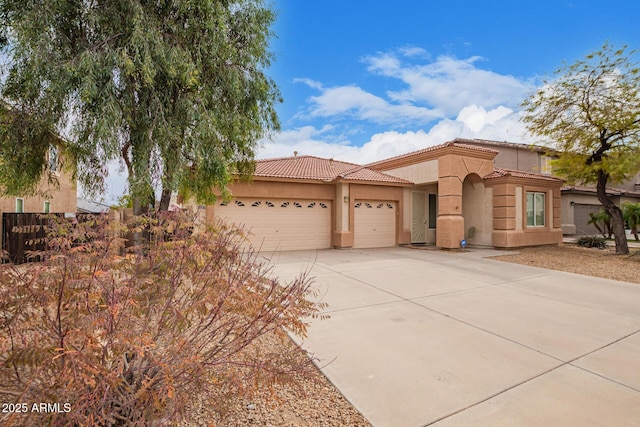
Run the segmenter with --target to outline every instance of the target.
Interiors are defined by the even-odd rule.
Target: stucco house
[[[551,161],[553,157],[548,155],[547,150],[543,147],[515,143],[473,139],[456,139],[462,143],[475,146],[494,149],[499,152],[494,161],[495,167],[513,169],[525,172],[547,175],[552,175]],[[564,234],[575,235],[598,234],[597,229],[592,225],[588,224],[589,214],[601,210],[602,206],[597,197],[595,187],[582,185],[564,185],[561,189],[561,227]],[[607,188],[607,193],[614,203],[619,206],[626,202],[640,203],[640,172],[625,182],[612,184]]]
[[[264,251],[302,249],[391,247],[396,245],[431,244],[444,248],[459,248],[463,238],[471,245],[491,246],[504,248],[561,243],[562,239],[560,201],[560,190],[564,181],[552,176],[497,167],[495,161],[498,150],[466,144],[462,139],[365,165],[361,165],[310,156],[298,156],[257,161],[253,182],[236,182],[230,187],[234,199],[206,207],[206,218],[218,217],[242,224],[251,231],[253,245]]]
[[[59,156],[60,147],[56,146],[51,146],[49,151],[48,160],[48,170],[44,175],[37,189],[37,195],[24,195],[0,197],[0,213],[21,213],[76,212],[77,206],[77,195],[76,184],[70,173],[61,168]],[[57,185],[50,184],[47,176],[50,172],[57,181]]]
[[[40,227],[26,227],[40,224],[42,219],[34,215],[26,215],[32,213],[75,213],[77,206],[77,195],[75,181],[69,173],[59,166],[58,146],[51,146],[48,155],[48,169],[39,184],[36,195],[24,195],[0,197],[0,215],[2,219],[0,223],[1,249],[6,251],[13,262],[21,263],[25,261],[25,255],[29,250],[43,250],[41,239],[44,233]],[[57,186],[49,182],[49,173],[57,182]],[[5,261],[4,255],[1,262]]]

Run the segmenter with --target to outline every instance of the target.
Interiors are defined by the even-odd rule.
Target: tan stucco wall
[[[498,154],[495,159],[495,167],[510,169],[533,173],[541,173],[541,160],[542,154],[536,151],[532,151],[521,148],[511,148],[501,146],[498,150]]]
[[[522,171],[532,173],[541,173],[542,160],[543,153],[525,146],[516,144],[502,144],[498,145],[489,143],[484,143],[481,141],[464,141],[465,144],[493,149],[499,151],[494,160],[495,167]]]
[[[412,188],[403,188],[403,204],[404,208],[402,218],[402,227],[407,230],[411,230],[412,224]]]
[[[493,188],[493,221],[492,246],[505,248],[554,244],[562,243],[562,230],[560,226],[560,182],[504,177],[497,179],[485,180],[485,186]],[[532,191],[545,193],[546,218],[544,227],[526,227],[526,211],[525,194]]]
[[[640,184],[640,173],[638,173],[627,180],[621,183],[613,183],[611,186],[621,189],[629,191],[640,191],[640,188],[635,185]]]
[[[474,174],[480,177],[486,176],[493,171],[493,165],[492,156],[488,158],[486,153],[477,153],[468,151],[453,150],[449,154],[444,154],[438,158],[439,179],[438,184],[438,216],[436,232],[436,246],[453,249],[459,247],[461,241],[465,236],[465,226],[463,216],[463,182],[468,175]]]
[[[349,230],[349,217],[348,213],[349,195],[349,183],[336,183],[336,199],[334,205],[335,212],[336,218],[336,226],[335,231],[341,232]]]
[[[439,177],[438,172],[438,159],[427,161],[421,163],[409,165],[386,171],[386,173],[411,181],[418,185],[425,183],[437,182]]]
[[[16,197],[24,199],[23,212],[28,213],[40,213],[44,212],[44,203],[46,200],[50,201],[50,207],[49,212],[54,213],[75,213],[77,210],[77,193],[75,184],[68,173],[62,171],[57,173],[59,187],[50,186],[44,178],[39,187],[39,191],[49,190],[49,197],[44,197],[39,195],[22,197],[18,196],[14,197],[9,196],[0,198],[0,236],[3,231],[1,218],[3,212],[16,212]]]
[[[234,197],[267,197],[290,198],[335,200],[335,185],[326,183],[311,183],[278,181],[255,180],[252,182],[245,182],[239,181],[230,185],[229,189]]]
[[[38,188],[39,191],[50,191],[50,197],[43,197],[39,195],[20,197],[24,199],[24,212],[33,213],[42,213],[44,208],[44,201],[50,200],[50,212],[54,213],[67,212],[67,213],[76,212],[77,208],[77,193],[75,184],[68,173],[61,171],[57,176],[59,184],[59,188],[48,184],[45,177]],[[0,212],[15,212],[16,200],[19,196],[11,197],[8,196],[0,198]]]
[[[462,213],[464,221],[465,238],[469,244],[473,245],[490,246],[492,243],[493,219],[493,189],[485,187],[480,177],[474,174],[468,176],[463,183],[463,198]],[[474,232],[470,231],[473,226]]]

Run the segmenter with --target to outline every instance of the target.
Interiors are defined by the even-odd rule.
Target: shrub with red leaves
[[[261,337],[274,332],[285,340],[283,330],[305,337],[308,319],[317,316],[324,305],[312,302],[311,279],[305,274],[286,284],[273,277],[270,266],[258,261],[254,253],[243,249],[243,231],[220,223],[196,226],[184,214],[174,213],[170,216],[143,219],[137,226],[149,235],[148,246],[130,251],[123,251],[125,230],[100,218],[73,224],[53,217],[49,228],[49,246],[44,262],[20,266],[0,265],[0,400],[6,408],[0,415],[1,425],[107,426],[118,425],[164,425],[178,423],[189,416],[186,410],[196,396],[238,395],[288,379],[288,374],[301,368],[292,353],[279,351],[263,354],[253,353],[251,344]],[[206,403],[213,406],[222,404],[218,398]]]

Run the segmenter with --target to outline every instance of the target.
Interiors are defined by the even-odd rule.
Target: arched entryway
[[[481,179],[493,171],[493,162],[496,152],[488,150],[484,151],[461,146],[449,145],[441,150],[443,154],[438,157],[438,214],[436,236],[436,245],[445,248],[458,248],[462,239],[464,239],[466,230],[463,215],[464,198],[463,193],[463,184],[468,176],[472,175],[467,184],[468,190],[467,195],[472,198],[478,197],[482,194],[487,194]],[[484,237],[478,243],[477,238],[475,244],[491,244],[491,237],[486,243]],[[473,202],[468,213],[469,218],[473,218]],[[488,213],[481,210],[480,215]],[[484,224],[481,231],[484,232]],[[492,210],[488,216],[491,217]]]
[[[462,186],[462,215],[464,219],[464,236],[468,243],[474,245],[491,245],[492,233],[492,210],[491,197],[487,197],[487,190],[484,185],[482,178],[477,174],[471,173],[464,178]]]

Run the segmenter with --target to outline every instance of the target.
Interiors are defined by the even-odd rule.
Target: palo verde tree
[[[556,71],[554,79],[546,82],[539,90],[523,103],[525,110],[524,121],[531,134],[546,138],[547,144],[560,156],[556,163],[557,171],[571,182],[595,183],[598,199],[609,216],[615,239],[617,253],[624,254],[629,252],[626,239],[622,211],[605,193],[608,182],[620,182],[640,171],[640,67],[631,59],[635,52],[628,52],[625,46],[618,50],[606,43],[601,50],[590,54],[584,59],[563,67]]]
[[[235,174],[246,176],[252,173],[254,152],[258,140],[279,127],[274,105],[281,100],[276,84],[264,73],[272,58],[268,45],[275,14],[262,0],[68,1],[0,0],[0,41],[3,55],[8,59],[6,78],[1,88],[2,96],[11,113],[0,128],[0,175],[25,177],[0,188],[2,192],[14,194],[34,189],[43,174],[48,146],[39,135],[62,134],[68,140],[64,154],[71,159],[79,182],[92,193],[103,190],[108,161],[118,159],[128,172],[128,182],[135,214],[155,199],[154,190],[161,188],[160,210],[167,210],[171,192],[178,189],[204,203],[212,201],[214,187],[224,195],[228,184]],[[10,161],[13,156],[31,159],[26,165]],[[7,131],[18,127],[22,132]]]

